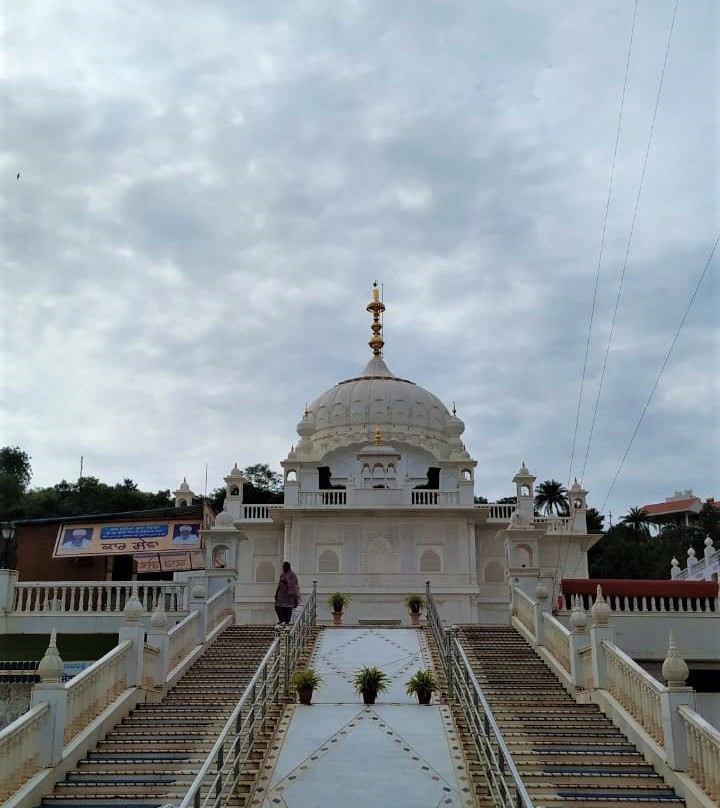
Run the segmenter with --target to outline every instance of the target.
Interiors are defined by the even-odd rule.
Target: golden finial
[[[382,445],[382,435],[380,426],[379,425],[376,429],[375,434],[375,445]]]
[[[386,309],[380,298],[379,291],[377,287],[377,280],[373,284],[371,303],[366,306],[366,310],[373,315],[373,321],[371,325],[372,335],[368,343],[376,357],[381,357],[384,341],[381,335],[382,329],[382,324],[380,318],[381,313]]]

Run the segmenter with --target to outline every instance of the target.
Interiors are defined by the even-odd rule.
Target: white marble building
[[[435,395],[409,380],[395,375],[384,362],[380,315],[385,308],[375,287],[367,310],[372,314],[371,358],[362,370],[318,396],[306,409],[296,429],[300,439],[284,460],[284,504],[280,506],[243,505],[243,475],[235,466],[226,478],[228,496],[213,528],[205,532],[208,566],[236,572],[236,602],[239,622],[266,622],[273,618],[273,595],[283,559],[291,562],[305,591],[317,580],[320,594],[340,590],[353,598],[345,619],[350,624],[371,621],[406,621],[404,595],[422,590],[429,579],[445,619],[452,621],[507,622],[511,581],[546,579],[552,592],[562,577],[587,577],[587,550],[598,537],[586,535],[586,492],[577,483],[570,490],[571,512],[567,518],[533,516],[533,480],[524,463],[513,479],[519,504],[474,504],[475,462],[460,439],[466,428],[453,407],[450,411]]]

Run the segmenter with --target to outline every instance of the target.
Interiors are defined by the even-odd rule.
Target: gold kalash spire
[[[384,341],[382,337],[382,323],[379,316],[385,311],[385,307],[380,298],[377,281],[374,281],[372,291],[372,299],[365,309],[373,315],[373,321],[371,325],[372,336],[368,343],[373,352],[374,356],[378,357],[382,355],[382,349],[384,345]]]

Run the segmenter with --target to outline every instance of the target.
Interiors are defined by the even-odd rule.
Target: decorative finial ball
[[[151,627],[158,629],[166,629],[168,625],[168,617],[163,607],[162,596],[158,600],[157,604],[151,615],[150,622]]]
[[[712,538],[708,535],[707,535],[704,541],[704,546],[709,548],[713,546],[713,542]]]
[[[538,602],[543,603],[547,601],[549,597],[549,592],[546,586],[541,583],[538,583],[535,589],[535,597]]]
[[[588,619],[585,611],[582,605],[582,601],[578,598],[576,598],[570,618],[570,624],[573,630],[577,633],[583,633],[587,625]]]
[[[668,654],[662,665],[662,676],[667,681],[668,687],[684,687],[689,674],[689,670],[685,661],[679,654],[672,632],[669,637]]]
[[[693,547],[689,547],[687,553],[688,557],[695,557],[696,555],[696,553]]]
[[[58,652],[56,641],[56,630],[53,628],[48,647],[38,665],[37,672],[43,682],[60,682],[63,671],[63,661]]]
[[[679,562],[677,558],[675,557],[673,557],[671,561],[671,566],[673,567],[677,567],[679,566]]]
[[[594,624],[598,626],[603,626],[608,625],[611,612],[611,609],[608,603],[606,602],[600,585],[598,585],[597,590],[596,599],[591,609],[591,613]]]
[[[194,581],[191,592],[193,598],[198,599],[204,599],[207,595],[207,591],[204,580],[199,578]]]
[[[137,584],[133,588],[132,594],[126,603],[124,610],[124,615],[127,623],[132,624],[137,623],[144,611],[143,605],[138,596]]]

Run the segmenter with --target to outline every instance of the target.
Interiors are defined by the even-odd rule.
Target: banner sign
[[[137,573],[140,574],[181,571],[200,570],[205,568],[205,559],[203,551],[187,552],[173,552],[167,551],[160,554],[155,553],[149,554],[140,554],[133,556],[137,566]]]
[[[184,550],[189,551],[201,549],[201,521],[166,520],[161,522],[147,522],[129,523],[60,525],[52,557],[69,557],[147,553]]]

